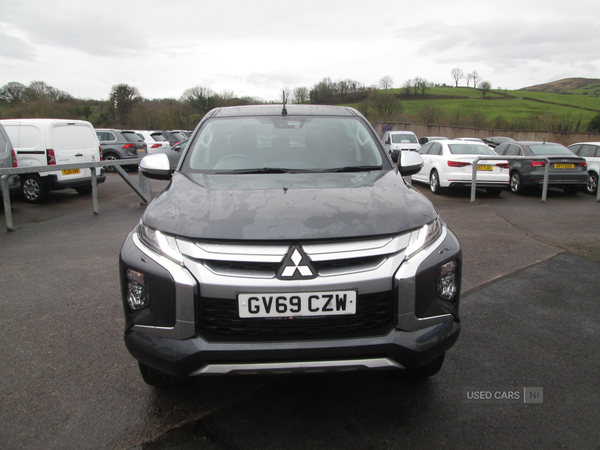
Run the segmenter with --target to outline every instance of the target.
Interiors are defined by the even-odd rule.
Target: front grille
[[[287,319],[289,318],[247,319],[239,318],[237,300],[201,297],[199,302],[197,322],[199,326],[198,333],[209,341],[271,341],[313,339],[330,339],[373,336],[385,335],[393,327],[393,301],[391,292],[359,295],[357,299],[357,314],[344,316],[328,316]]]

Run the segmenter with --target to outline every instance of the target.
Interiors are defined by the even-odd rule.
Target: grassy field
[[[488,90],[483,98],[482,90],[464,87],[437,87],[427,88],[425,97],[415,96],[398,98],[402,105],[404,119],[411,121],[417,120],[425,109],[434,107],[440,112],[446,124],[457,124],[471,117],[478,117],[491,125],[500,121],[506,122],[523,124],[544,121],[553,123],[550,127],[571,126],[571,131],[584,131],[590,120],[600,112],[600,97],[593,96],[600,92],[600,81],[590,80],[589,84],[572,89],[560,89],[561,93],[553,92],[541,92],[525,90]],[[404,89],[389,89],[387,93],[404,94]],[[355,103],[350,105],[362,111],[364,104]],[[553,85],[549,84],[549,91]]]

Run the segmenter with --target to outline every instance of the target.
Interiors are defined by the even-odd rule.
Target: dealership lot
[[[572,197],[552,188],[544,205],[537,192],[516,196],[506,191],[499,197],[489,197],[481,190],[474,205],[469,202],[469,190],[433,196],[425,185],[416,185],[433,203],[463,244],[464,264],[462,311],[463,331],[439,375],[422,383],[399,382],[377,372],[291,376],[209,378],[173,391],[156,391],[144,384],[122,341],[123,324],[116,262],[121,243],[145,210],[138,198],[115,174],[109,174],[105,183],[99,187],[100,215],[93,215],[91,199],[69,191],[53,192],[44,205],[30,205],[18,201],[12,206],[16,232],[0,231],[0,323],[2,378],[0,382],[0,441],[2,448],[305,448],[319,445],[338,448],[445,447],[449,448],[516,447],[596,448],[598,442],[600,351],[600,204],[584,192]],[[523,392],[526,387],[543,389],[543,403],[467,403],[464,392]],[[152,181],[154,196],[166,183]]]

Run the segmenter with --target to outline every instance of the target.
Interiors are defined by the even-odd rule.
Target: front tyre
[[[599,177],[597,173],[589,171],[591,172],[588,172],[588,176],[586,186],[586,192],[590,194],[596,194],[598,187],[598,183]]]
[[[439,175],[437,171],[438,170],[433,170],[430,175],[430,186],[431,192],[435,194],[439,194],[442,192],[442,188],[440,186]]]
[[[47,196],[48,192],[40,176],[36,174],[28,174],[21,177],[21,194],[24,200],[29,203],[40,203],[44,201]]]

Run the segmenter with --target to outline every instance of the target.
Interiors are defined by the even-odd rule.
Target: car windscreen
[[[575,156],[574,153],[567,148],[559,144],[535,144],[533,145],[528,145],[528,147],[534,155],[558,155]]]
[[[391,137],[392,139],[392,143],[417,143],[417,140],[415,135],[409,134],[392,134]]]
[[[485,145],[473,144],[460,144],[455,143],[451,144],[447,144],[452,154],[457,154],[480,155],[492,155],[496,156],[495,152]]]
[[[236,117],[214,118],[205,122],[191,144],[181,170],[195,172],[200,171],[207,172],[246,173],[287,171],[332,171],[379,170],[384,165],[389,166],[389,162],[383,155],[375,136],[362,119],[353,117],[309,116],[252,116],[250,117]]]

